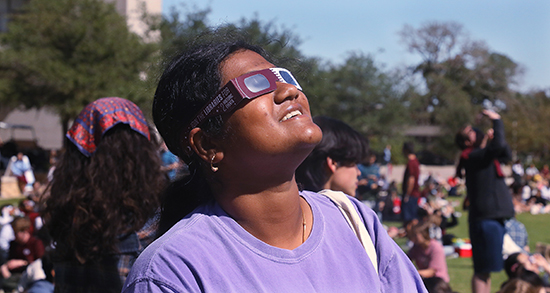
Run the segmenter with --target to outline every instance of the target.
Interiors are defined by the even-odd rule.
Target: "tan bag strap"
[[[378,275],[377,255],[375,248],[372,240],[368,232],[364,223],[361,219],[358,213],[353,204],[349,199],[346,194],[342,192],[326,189],[319,192],[320,194],[324,195],[330,199],[340,210],[344,216],[350,226],[362,244],[366,251],[369,258]]]

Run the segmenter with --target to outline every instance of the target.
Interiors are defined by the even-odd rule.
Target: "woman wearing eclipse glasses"
[[[190,175],[173,184],[168,190],[163,207],[160,226],[161,236],[143,252],[134,265],[122,292],[390,292],[425,292],[421,279],[404,253],[386,233],[373,211],[356,201],[351,200],[364,222],[376,250],[374,263],[336,205],[324,195],[299,190],[294,177],[295,170],[322,138],[321,129],[312,121],[307,99],[299,84],[289,71],[275,66],[266,59],[263,49],[238,41],[203,44],[181,54],[170,63],[161,78],[155,94],[153,113],[156,126],[169,148],[189,165]]]

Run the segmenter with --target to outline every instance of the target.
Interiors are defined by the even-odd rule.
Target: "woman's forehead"
[[[232,79],[253,71],[274,67],[274,65],[267,61],[267,60],[257,53],[249,50],[242,50],[236,52],[228,57],[221,65],[222,85],[227,83]]]

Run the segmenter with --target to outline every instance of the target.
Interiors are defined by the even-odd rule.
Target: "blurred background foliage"
[[[209,21],[210,10],[182,6],[163,16],[142,14],[149,27],[148,35],[160,35],[155,42],[128,32],[124,18],[118,15],[113,6],[97,0],[32,0],[21,12],[12,16],[8,31],[0,36],[0,115],[15,107],[36,108],[48,106],[56,110],[65,129],[86,103],[104,96],[120,96],[135,101],[149,116],[155,85],[164,64],[182,49],[193,44],[197,37],[207,38],[211,32],[243,35],[250,42],[263,46],[271,55],[277,65],[287,67],[296,75],[309,99],[313,115],[326,115],[345,121],[368,138],[373,152],[380,153],[387,144],[392,145],[394,163],[402,163],[401,146],[406,140],[416,140],[416,150],[437,158],[440,163],[453,163],[459,150],[454,145],[454,135],[462,125],[477,122],[478,113],[484,108],[494,109],[501,114],[506,126],[506,135],[516,157],[535,161],[539,164],[550,161],[550,130],[548,126],[550,111],[550,89],[541,89],[530,92],[517,92],[512,89],[522,77],[523,68],[508,57],[490,48],[481,40],[471,40],[460,24],[453,22],[429,22],[417,27],[405,25],[399,33],[404,47],[421,58],[419,63],[405,67],[388,69],[370,54],[362,52],[349,52],[344,62],[339,64],[307,56],[300,51],[301,38],[291,30],[272,21],[263,21],[256,16],[213,28]],[[427,139],[409,136],[407,130],[414,126],[437,126],[439,134]]]

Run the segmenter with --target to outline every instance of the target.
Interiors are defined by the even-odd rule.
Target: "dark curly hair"
[[[345,166],[349,166],[361,162],[368,153],[368,140],[344,122],[331,118],[323,116],[317,116],[312,119],[321,129],[323,133],[323,137],[321,141],[296,170],[296,180],[301,188],[316,192],[322,190],[325,183],[329,180],[330,174],[327,173],[325,168],[327,156],[339,164]]]
[[[262,48],[246,43],[243,38],[234,35],[225,37],[218,35],[213,38],[201,42],[183,52],[169,63],[161,77],[156,91],[153,106],[153,116],[155,124],[170,151],[178,156],[188,164],[190,175],[175,182],[169,187],[165,195],[159,228],[159,235],[165,232],[178,221],[198,206],[212,199],[213,197],[201,167],[204,162],[195,154],[189,155],[185,152],[184,133],[185,127],[199,110],[212,98],[222,85],[220,68],[222,63],[233,54],[242,50],[248,50],[253,51],[268,59],[266,53]],[[220,115],[209,119],[200,126],[206,135],[219,137],[225,135],[222,131],[223,121]]]
[[[160,196],[166,183],[166,178],[161,169],[160,158],[154,144],[141,134],[134,131],[126,124],[118,124],[105,133],[94,154],[90,157],[84,156],[73,143],[66,139],[66,149],[56,167],[53,180],[49,187],[50,193],[44,200],[45,205],[42,214],[47,229],[58,247],[71,249],[56,249],[56,257],[63,259],[73,259],[77,256],[86,261],[99,261],[107,254],[117,252],[118,237],[139,230],[153,216],[160,206]]]

